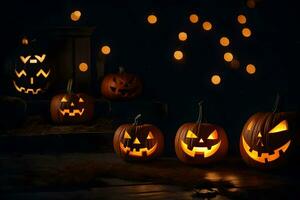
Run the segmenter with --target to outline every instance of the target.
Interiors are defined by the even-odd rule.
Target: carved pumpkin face
[[[72,93],[70,94],[61,94],[56,96],[52,98],[51,103],[50,112],[51,110],[51,117],[54,122],[59,123],[79,123],[87,121],[91,119],[92,119],[94,110],[94,102],[92,98],[91,97],[81,93],[77,94]]]
[[[122,72],[121,72],[117,74],[110,74],[106,76],[105,77],[102,82],[101,89],[102,95],[107,98],[112,99],[119,99],[123,100],[130,99],[137,97],[141,92],[142,90],[142,84],[139,78],[135,75]]]
[[[46,54],[35,54],[32,52],[34,54],[27,54],[22,55],[17,59],[13,73],[14,74],[13,81],[13,85],[16,91],[23,94],[30,95],[37,95],[42,93],[48,88],[49,84],[49,80],[51,73],[51,69],[46,62],[47,58]]]
[[[246,123],[241,134],[240,141],[240,148],[241,154],[243,158],[248,164],[262,168],[269,168],[276,167],[282,164],[286,159],[292,142],[291,137],[288,120],[283,113],[257,113],[251,117]]]
[[[72,93],[72,85],[73,81],[69,80],[67,88],[67,93],[57,95],[52,98],[50,107],[51,117],[53,121],[54,122],[60,124],[72,124],[85,122],[90,120],[93,118],[94,108],[94,99],[91,97],[85,94],[81,93]]]
[[[224,157],[227,152],[228,146],[228,141],[225,132],[222,128],[215,125],[204,123],[186,123],[181,126],[177,132],[175,140],[175,147],[176,153],[179,159],[185,163],[196,164],[206,164],[211,162],[216,161]]]
[[[114,143],[114,147],[115,151],[119,156],[125,160],[149,160],[154,158],[158,156],[162,152],[164,143],[162,134],[159,129],[154,126],[149,124],[139,125],[138,126],[130,124],[122,125],[116,130],[113,143]]]

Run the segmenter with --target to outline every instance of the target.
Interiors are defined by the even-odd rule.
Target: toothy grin
[[[110,89],[113,90],[111,91],[115,93],[117,91],[117,93],[121,94],[123,96],[127,96],[136,91],[136,88],[128,89],[119,89],[117,90],[117,88],[111,86]]]
[[[77,113],[79,116],[83,116],[81,115],[83,114],[85,109],[83,107],[80,111],[80,109],[74,109],[71,113],[70,109],[62,109],[64,110],[60,109],[59,108],[60,113],[64,116],[66,115],[71,116],[76,116]]]
[[[280,147],[276,149],[275,149],[273,154],[265,153],[263,153],[259,154],[259,152],[252,149],[252,151],[250,147],[246,142],[243,136],[242,135],[242,139],[243,147],[245,151],[248,155],[250,157],[254,160],[258,162],[263,163],[271,162],[279,158],[282,152],[284,153],[289,148],[291,141],[290,139],[287,143]]]
[[[148,156],[152,155],[156,150],[158,145],[157,146],[157,142],[152,148],[148,149],[147,147],[143,148],[139,148],[139,150],[138,150],[135,148],[131,149],[130,147],[125,147],[123,143],[120,143],[120,148],[126,155],[129,154],[131,156],[138,157],[142,157],[143,155]]]
[[[20,87],[18,86],[14,80],[13,82],[14,86],[18,92],[27,93],[25,94],[33,93],[31,94],[35,95],[43,91],[42,90],[41,88],[34,89],[32,88],[28,88]]]
[[[191,151],[188,147],[188,145],[181,140],[181,147],[184,152],[188,155],[192,157],[195,157],[197,155],[203,155],[205,159],[206,158],[211,156],[217,152],[221,144],[221,141],[214,145],[209,149],[208,147],[193,147],[193,148]]]

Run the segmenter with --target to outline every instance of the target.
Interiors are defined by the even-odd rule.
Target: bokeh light
[[[152,14],[148,16],[147,19],[148,23],[151,24],[156,24],[158,20],[156,16],[153,14]]]
[[[241,24],[245,24],[247,21],[247,19],[245,15],[240,14],[239,16],[238,14],[237,21]]]
[[[199,18],[197,14],[191,14],[189,17],[190,22],[195,24],[196,23],[199,21]]]
[[[246,69],[247,73],[251,74],[255,74],[256,70],[256,67],[252,64],[248,64],[246,67]]]
[[[252,34],[250,29],[248,28],[243,28],[242,31],[242,35],[245,37],[250,37],[251,35]]]
[[[202,26],[205,31],[208,31],[212,29],[212,24],[208,21],[204,21],[206,22],[203,22]]]
[[[226,37],[221,37],[220,40],[220,44],[225,47],[229,45],[230,44],[230,40]]]
[[[88,70],[88,66],[87,63],[83,62],[79,64],[79,70],[82,72],[86,72]]]
[[[186,32],[180,32],[178,35],[178,39],[181,41],[186,41],[188,38],[188,36]]]
[[[111,48],[107,45],[106,45],[102,47],[101,50],[102,54],[107,55],[109,55],[111,52]]]
[[[224,55],[224,60],[227,62],[231,62],[233,59],[233,54],[229,52],[226,52]]]
[[[211,80],[212,84],[217,85],[219,85],[221,82],[221,77],[218,75],[213,75],[211,78]]]
[[[256,3],[255,0],[247,0],[246,5],[250,8],[255,8],[256,7]]]
[[[173,55],[176,60],[182,60],[184,55],[183,56],[183,52],[179,50],[176,50]]]
[[[75,10],[77,11],[72,12],[70,17],[72,21],[78,21],[79,20],[81,16],[81,12],[79,10]]]

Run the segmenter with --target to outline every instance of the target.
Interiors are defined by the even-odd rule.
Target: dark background
[[[142,77],[145,87],[141,100],[146,101],[159,101],[168,104],[168,116],[167,135],[174,136],[177,128],[184,122],[197,120],[197,101],[205,100],[204,117],[209,122],[218,124],[224,127],[233,143],[236,144],[243,124],[249,116],[259,111],[272,111],[276,93],[280,94],[282,98],[281,111],[299,111],[299,63],[298,58],[300,54],[299,23],[300,16],[297,5],[291,1],[258,1],[256,9],[248,9],[245,1],[193,0],[180,0],[124,1],[119,0],[105,1],[29,1],[7,1],[1,7],[1,61],[2,71],[0,77],[1,86],[0,90],[1,94],[8,94],[7,87],[10,78],[5,73],[6,62],[14,52],[23,36],[42,37],[36,30],[40,28],[60,26],[83,27],[96,27],[92,36],[92,68],[95,63],[95,58],[103,44],[109,44],[112,50],[111,54],[106,58],[105,73],[117,71],[117,67],[121,65],[125,67],[127,71],[136,73]],[[248,39],[243,38],[240,33],[242,26],[237,23],[236,18],[238,14],[245,14],[247,18],[247,25],[252,31],[252,36]],[[238,59],[241,65],[239,69],[231,69],[228,64],[224,62],[223,55],[226,50],[230,50]],[[101,96],[99,87],[101,79],[93,77],[90,93],[98,98]],[[173,60],[173,51],[180,48],[185,54],[185,59],[181,63]],[[80,21],[75,23],[70,20],[70,13],[78,9],[83,13]],[[211,74],[220,74],[223,80],[219,86],[212,85],[210,81]],[[220,47],[219,38],[224,35],[230,38],[231,44],[228,48]],[[147,15],[155,13],[158,18],[158,24],[151,26],[146,21]],[[249,63],[255,64],[257,71],[255,75],[248,75],[245,71],[245,66]],[[212,21],[213,30],[209,32],[204,32],[201,25],[204,20]],[[200,17],[200,23],[195,25],[190,23],[188,18],[191,13],[197,13]],[[177,35],[181,30],[188,33],[188,41],[183,43],[178,41]]]

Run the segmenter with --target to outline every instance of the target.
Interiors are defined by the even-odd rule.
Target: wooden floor
[[[212,166],[200,167],[194,167],[185,165],[181,163],[175,158],[170,157],[146,163],[128,163],[121,160],[111,153],[96,153],[94,154],[74,153],[72,154],[33,155],[3,154],[0,155],[0,199],[101,199],[220,199],[291,199],[300,192],[298,192],[299,173],[293,173],[298,168],[274,172],[263,172],[254,170],[245,166],[239,158],[229,158],[223,162]]]

